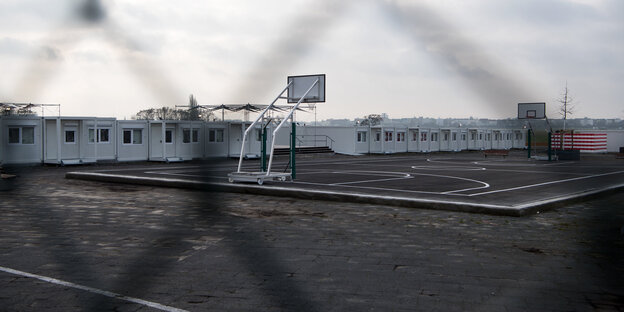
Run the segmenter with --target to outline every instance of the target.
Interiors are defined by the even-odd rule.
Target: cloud
[[[536,98],[531,89],[531,82],[526,80],[520,80],[508,68],[477,41],[465,35],[440,13],[429,6],[413,3],[408,4],[391,1],[381,1],[380,6],[386,13],[389,20],[395,21],[398,25],[397,29],[416,44],[422,45],[441,64],[461,77],[461,81],[484,101],[488,104],[492,111],[502,114],[506,113],[508,104]]]
[[[175,2],[156,0],[149,3],[121,0],[82,1],[59,0],[62,10],[54,5],[46,16],[47,1],[39,0],[5,0],[0,5],[0,66],[14,70],[10,74],[19,79],[18,88],[22,101],[40,94],[63,94],[62,89],[72,86],[71,79],[102,78],[98,83],[123,88],[121,84],[106,84],[105,78],[127,75],[126,79],[143,83],[146,90],[120,89],[120,102],[152,95],[156,106],[185,103],[189,93],[195,94],[203,104],[270,100],[283,85],[289,74],[328,73],[328,100],[341,103],[327,108],[329,116],[360,116],[363,109],[380,109],[412,115],[425,109],[431,114],[448,115],[466,107],[477,115],[508,116],[517,101],[546,100],[556,96],[565,80],[576,87],[580,99],[600,99],[606,108],[616,105],[617,98],[605,82],[621,80],[623,62],[624,2],[611,0],[537,1],[452,0],[438,1],[377,0],[357,1],[306,0],[249,2],[241,0],[218,2],[180,0]],[[97,24],[77,22],[76,5],[95,2],[105,8],[106,18]],[[82,98],[67,97],[65,101],[79,103],[101,101],[96,89],[81,94]],[[138,105],[135,100],[119,106],[125,109]],[[66,84],[51,83],[61,75],[66,78]],[[29,63],[25,70],[17,71],[17,64]],[[87,68],[98,68],[97,72],[83,73]],[[423,107],[422,102],[440,104]]]
[[[244,76],[242,80],[234,90],[242,90],[250,98],[262,99],[275,92],[274,84],[280,81],[285,81],[285,77],[290,74],[294,66],[307,55],[310,51],[314,51],[317,45],[337,21],[346,8],[352,3],[348,0],[340,1],[322,0],[320,1],[308,1],[305,10],[299,15],[291,17],[289,22],[281,27],[281,31],[275,39],[267,42],[259,56]]]
[[[31,50],[31,46],[27,42],[18,39],[7,37],[0,39],[0,54],[7,56],[17,57],[27,55]]]
[[[61,51],[58,48],[49,46],[45,46],[41,48],[39,53],[39,57],[45,60],[54,62],[58,61],[61,61],[63,58]]]
[[[70,9],[74,0],[55,0],[53,6],[48,0],[2,0],[0,3],[0,34],[28,34],[40,32],[43,29],[56,26],[68,17]]]

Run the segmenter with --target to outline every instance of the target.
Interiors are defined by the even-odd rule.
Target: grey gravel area
[[[0,192],[0,267],[14,269],[190,311],[597,311],[624,311],[624,192],[525,217],[510,217],[360,204],[302,200],[253,195],[212,193],[179,189],[68,180],[63,178],[67,168],[35,167],[18,169],[15,189]],[[0,271],[0,311],[158,311],[146,305]]]

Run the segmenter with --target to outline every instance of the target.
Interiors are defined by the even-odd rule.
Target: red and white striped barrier
[[[554,133],[552,136],[552,146],[554,149],[573,150],[579,150],[582,152],[598,153],[607,152],[607,132],[594,132],[590,133],[578,132],[573,133]]]

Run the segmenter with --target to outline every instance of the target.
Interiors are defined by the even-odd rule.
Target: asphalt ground
[[[512,151],[508,157],[492,156],[485,158],[481,152],[418,154],[347,156],[340,155],[326,156],[298,156],[296,163],[296,180],[283,182],[266,180],[261,187],[254,183],[228,183],[228,174],[237,170],[237,160],[187,164],[169,164],[160,166],[84,171],[67,175],[74,178],[187,187],[204,187],[203,183],[211,183],[219,186],[217,190],[289,197],[386,204],[402,206],[512,215],[523,215],[533,213],[601,192],[612,191],[624,187],[624,161],[609,155],[584,156],[581,161],[541,161],[527,159],[526,151]],[[259,160],[245,160],[241,171],[258,172],[260,167]],[[289,172],[287,158],[283,157],[274,163],[273,172]]]
[[[624,227],[623,192],[617,192],[520,218],[356,203],[295,199],[235,193],[205,192],[194,190],[64,179],[65,172],[76,168],[36,167],[6,169],[18,175],[13,190],[0,192],[0,310],[7,311],[203,311],[620,311],[624,309]],[[120,165],[108,169],[129,169],[134,166]],[[82,169],[106,169],[101,165]]]

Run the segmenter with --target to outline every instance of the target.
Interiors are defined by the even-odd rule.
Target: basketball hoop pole
[[[274,105],[281,97],[284,92],[286,92],[292,83],[292,80],[279,94],[265,109],[245,131],[242,140],[241,152],[240,152],[238,168],[237,169],[237,173],[241,173],[242,161],[244,156],[245,142],[249,132],[257,123]],[[273,136],[273,143],[275,140],[275,136]],[[272,151],[271,156],[272,158]],[[270,162],[269,167],[270,169]]]
[[[531,134],[532,130],[529,122],[529,128],[527,132],[527,143],[528,157],[526,158],[530,159],[531,157]]]
[[[551,140],[552,128],[546,115],[545,102],[534,102],[532,103],[518,103],[518,119],[523,119],[527,120],[528,125],[527,138],[527,154],[528,158],[532,158],[531,154],[532,150],[535,152],[538,149],[534,148],[532,149],[532,134],[533,136],[533,141],[537,142],[537,138],[531,124],[530,119],[545,119],[549,129],[548,136],[548,160],[552,160],[551,153]]]
[[[548,161],[552,161],[552,134],[553,132],[552,127],[546,115],[545,114],[545,119],[548,126],[549,130],[547,138],[548,141],[547,142],[548,149],[547,150],[548,157]]]
[[[308,89],[300,98],[296,105],[291,109],[289,113],[280,123],[273,132],[273,139],[271,143],[271,151],[268,165],[266,175],[269,176],[271,170],[274,151],[275,142],[275,138],[279,130],[292,115],[293,113],[303,101],[310,91],[319,83],[320,79],[317,78],[315,81]],[[240,170],[240,164],[239,166],[239,172]],[[290,82],[289,85],[290,87]]]

